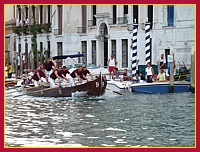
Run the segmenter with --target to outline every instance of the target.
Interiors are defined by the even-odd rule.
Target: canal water
[[[191,147],[195,146],[195,103],[194,94],[190,93],[162,94],[146,95],[148,94],[136,94],[128,92],[124,92],[124,95],[119,95],[108,90],[102,97],[76,99],[68,98],[38,98],[27,96],[12,98],[12,95],[6,95],[5,100],[5,146],[24,147],[45,147],[52,146],[67,147],[71,146],[75,147],[86,146],[92,147],[97,146],[103,147],[122,146],[132,146],[145,147],[149,146],[162,147]]]

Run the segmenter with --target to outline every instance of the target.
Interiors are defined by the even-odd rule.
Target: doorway
[[[103,61],[103,65],[106,66],[107,66],[108,56],[108,29],[106,24],[104,23],[103,22],[100,26],[99,30],[101,31],[99,31],[100,35],[100,42],[101,40],[100,45],[101,45],[100,48],[103,48],[103,52],[101,52],[102,56],[103,59],[100,61]]]

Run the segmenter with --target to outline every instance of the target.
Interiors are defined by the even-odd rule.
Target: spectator
[[[153,78],[154,72],[153,67],[152,69],[151,64],[149,61],[147,64],[146,71],[145,69],[146,73],[146,79],[147,83],[149,83],[153,82]]]
[[[164,58],[164,54],[161,54],[160,64],[159,65],[159,69],[165,69],[166,67],[166,60]]]
[[[10,61],[7,68],[8,76],[9,80],[12,76],[12,66]]]
[[[111,77],[111,73],[115,72],[114,71],[115,66],[116,67],[118,63],[116,59],[115,59],[113,55],[112,54],[110,60],[109,58],[107,62],[108,68],[108,70],[110,74],[110,78]]]

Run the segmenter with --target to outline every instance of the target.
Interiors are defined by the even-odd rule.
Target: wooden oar
[[[113,91],[111,92],[121,95],[125,95],[121,93],[120,92],[111,90],[107,88],[105,89],[111,91]]]
[[[33,93],[41,92],[53,89],[58,88],[60,87],[55,87],[53,88],[49,88],[41,90],[39,90],[31,92],[18,95],[14,96],[13,97],[13,98],[25,95],[35,94]]]
[[[17,82],[22,80],[24,79],[20,79],[16,80],[10,80],[9,82],[5,82],[5,84],[9,84],[15,82]]]

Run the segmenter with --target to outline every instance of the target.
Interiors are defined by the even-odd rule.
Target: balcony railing
[[[128,22],[128,17],[121,17],[117,18],[118,20],[118,24],[127,24]]]
[[[86,27],[77,27],[77,33],[82,34],[82,33],[86,33]]]
[[[127,24],[127,29],[128,31],[132,31],[133,29],[133,24]]]
[[[111,25],[116,24],[117,20],[116,18],[109,18],[108,20],[108,24]]]
[[[13,32],[19,35],[26,34],[24,35],[29,34],[30,34],[34,31],[36,30],[38,34],[39,33],[46,33],[51,32],[51,28],[50,23],[48,24],[35,24],[37,25],[24,24],[22,27],[20,24],[13,29]]]
[[[61,35],[62,33],[62,29],[54,29],[54,35]]]
[[[88,27],[92,26],[96,26],[96,20],[88,20]]]

